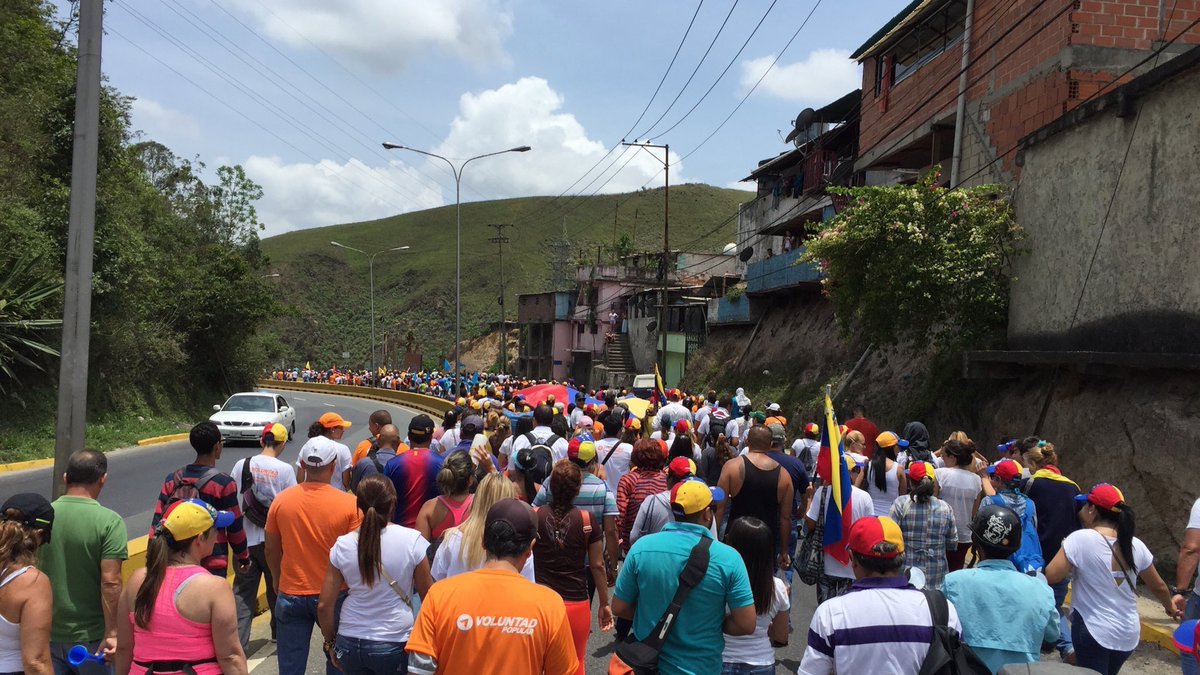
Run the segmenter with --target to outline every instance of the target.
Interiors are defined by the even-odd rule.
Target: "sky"
[[[406,151],[382,149],[388,140],[455,160],[529,144],[533,151],[474,160],[463,170],[462,201],[528,196],[625,192],[663,184],[662,150],[628,149],[619,143],[639,139],[670,145],[671,183],[694,182],[753,190],[753,184],[737,183],[761,161],[789,148],[783,139],[800,109],[824,105],[861,86],[861,69],[847,56],[904,6],[907,0],[602,0],[143,0],[106,2],[103,71],[110,84],[133,99],[133,126],[182,157],[202,159],[211,170],[222,164],[240,164],[266,192],[258,207],[265,237],[299,229],[371,219],[455,203],[453,171],[443,161]]]

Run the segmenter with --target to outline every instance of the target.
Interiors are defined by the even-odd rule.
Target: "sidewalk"
[[[1173,633],[1180,623],[1166,615],[1162,607],[1156,600],[1139,595],[1137,600],[1139,613],[1141,621],[1141,640],[1146,643],[1153,644],[1178,655],[1179,651],[1174,644]]]

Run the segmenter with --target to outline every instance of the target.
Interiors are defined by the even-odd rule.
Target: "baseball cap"
[[[810,422],[805,425],[804,429],[806,433],[817,434],[819,431],[819,427],[816,423]]]
[[[318,421],[321,426],[328,429],[339,427],[348,428],[352,427],[352,422],[341,417],[338,413],[332,412],[322,414]]]
[[[724,490],[718,487],[709,487],[702,481],[694,479],[683,481],[675,485],[671,491],[671,502],[674,508],[679,510],[688,515],[696,514],[708,507],[714,502],[719,502],[725,499]]]
[[[674,428],[676,434],[683,434],[689,432],[690,426],[687,420],[681,420],[675,421]]]
[[[472,414],[465,417],[461,424],[461,428],[464,433],[471,433],[478,434],[484,430],[484,421],[481,416]]]
[[[594,423],[591,417],[585,415],[581,415],[577,420],[575,425],[577,429],[591,429]]]
[[[782,444],[786,439],[786,432],[782,424],[777,423],[773,423],[766,426],[771,431],[773,444]]]
[[[300,461],[304,464],[311,467],[323,467],[330,464],[336,460],[338,453],[338,443],[324,436],[317,436],[309,439],[302,447],[299,454]]]
[[[498,501],[488,510],[485,521],[485,530],[493,524],[499,522],[507,523],[514,530],[517,540],[531,540],[536,539],[537,531],[537,522],[533,509],[527,504],[517,499],[507,498]]]
[[[761,423],[761,422],[765,421],[766,417],[765,413],[761,411],[755,411],[751,414],[751,418],[756,421]]]
[[[531,448],[526,447],[516,451],[513,457],[513,463],[516,468],[524,473],[536,468],[536,458]]]
[[[570,460],[581,465],[585,465],[595,460],[597,455],[596,447],[593,439],[590,434],[581,434],[571,439],[569,443],[567,455]]]
[[[226,511],[218,511],[208,504],[199,499],[177,501],[168,507],[163,516],[160,527],[169,532],[175,541],[183,541],[200,535],[212,528],[223,529],[230,527],[234,523],[235,517],[233,513]]]
[[[408,427],[408,433],[409,439],[423,440],[432,435],[435,425],[433,420],[427,415],[421,414],[413,417],[410,421]]]
[[[262,439],[265,440],[265,438],[268,434],[272,435],[276,443],[282,443],[288,441],[289,438],[287,428],[277,422],[266,426],[263,430]]]
[[[50,542],[54,515],[53,507],[47,499],[41,495],[34,493],[18,493],[8,498],[0,509],[0,520],[9,520],[5,514],[11,509],[21,512],[20,523],[26,528],[39,530],[41,534],[41,540],[43,544]]]
[[[988,467],[987,471],[989,475],[994,475],[1006,482],[1011,481],[1020,476],[1023,470],[1020,464],[1010,459],[1004,459]]]
[[[878,447],[883,448],[892,447],[898,445],[899,441],[898,435],[891,431],[884,431],[877,436],[875,440]]]
[[[775,402],[771,402],[773,403],[768,404],[766,409],[771,412],[780,412],[781,408],[780,404]]]
[[[692,459],[685,457],[677,456],[669,464],[667,470],[673,475],[681,478],[689,476],[694,476],[697,472],[697,468],[695,463]]]
[[[848,548],[855,553],[868,557],[884,559],[890,559],[896,557],[904,552],[904,541],[902,533],[897,523],[889,517],[864,516],[855,521],[850,529],[848,541]],[[888,552],[881,550],[886,543],[894,546],[895,550]]]
[[[1123,494],[1119,489],[1110,484],[1102,483],[1095,486],[1086,494],[1076,495],[1074,499],[1078,502],[1088,502],[1100,508],[1110,511],[1119,511],[1121,506],[1125,501]]]
[[[935,467],[931,462],[912,462],[909,466],[907,472],[908,478],[913,481],[918,482],[926,478],[936,481]]]

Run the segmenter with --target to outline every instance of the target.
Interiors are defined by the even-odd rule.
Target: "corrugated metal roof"
[[[874,55],[878,48],[888,43],[893,36],[906,28],[932,6],[942,4],[948,0],[914,0],[890,20],[856,50],[849,57],[860,62]]]

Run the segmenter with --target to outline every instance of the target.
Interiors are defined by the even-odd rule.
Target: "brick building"
[[[1161,63],[1200,41],[1200,28],[1188,26],[1200,17],[1200,0],[915,0],[851,55],[863,65],[859,154],[855,169],[867,172],[867,182],[882,183],[904,180],[935,164],[942,163],[946,182],[953,176],[955,137],[961,135],[957,180],[961,183],[1012,182],[1019,176],[1016,147],[1020,139],[1051,122],[1115,80],[1165,42],[1180,36],[1157,60]],[[1122,77],[1118,85],[1155,67],[1155,58]],[[965,99],[964,125],[957,122],[960,91]],[[963,79],[964,44],[969,55]]]

